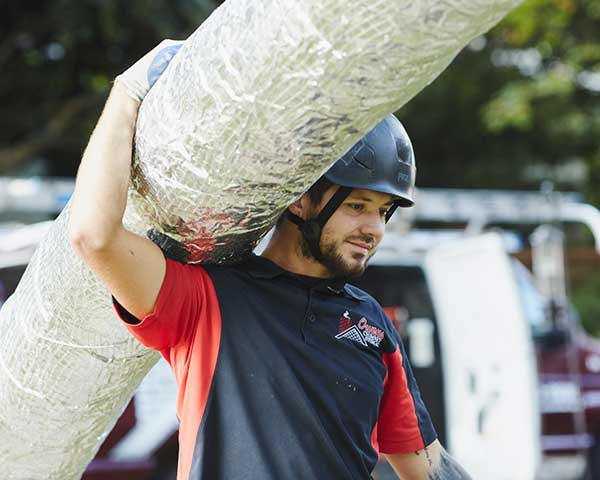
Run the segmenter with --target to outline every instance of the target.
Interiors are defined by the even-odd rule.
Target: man
[[[254,256],[232,267],[207,267],[183,265],[166,258],[153,242],[125,230],[122,224],[129,178],[134,128],[139,103],[150,86],[148,79],[157,78],[177,49],[175,42],[163,43],[118,78],[83,157],[72,202],[68,236],[74,249],[112,291],[117,311],[133,335],[150,348],[158,349],[173,368],[179,387],[177,410],[181,421],[178,478],[195,480],[368,479],[381,451],[403,480],[469,478],[442,450],[417,387],[398,335],[378,304],[365,293],[344,283],[346,279],[362,274],[384,233],[385,223],[395,208],[411,206],[415,174],[412,147],[404,129],[393,116],[386,117],[303,196],[289,206],[261,257]]]

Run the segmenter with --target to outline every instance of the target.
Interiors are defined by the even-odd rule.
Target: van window
[[[401,320],[408,320],[412,318],[434,318],[434,312],[425,277],[421,268],[417,267],[395,266],[376,266],[369,266],[363,276],[352,280],[352,283],[370,294],[384,307],[391,307],[400,308],[405,312]],[[402,329],[401,333],[405,333]]]
[[[534,337],[540,337],[546,334],[550,329],[550,325],[546,318],[545,309],[546,302],[545,298],[537,289],[534,283],[532,275],[522,264],[515,260],[512,263],[519,291],[519,295],[525,316],[530,326],[531,332]]]
[[[25,269],[25,265],[18,265],[20,266],[9,267],[0,269],[0,307],[8,297],[13,293],[16,288]]]

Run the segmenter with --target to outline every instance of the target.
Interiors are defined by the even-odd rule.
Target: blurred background
[[[439,78],[397,113],[410,134],[417,154],[419,187],[427,189],[467,189],[545,192],[551,191],[573,192],[578,201],[600,207],[600,0],[527,0],[490,32],[473,40]],[[45,2],[23,0],[3,4],[0,17],[0,106],[0,177],[28,179],[73,179],[81,156],[115,77],[164,38],[184,39],[222,2],[207,0],[60,0]],[[565,265],[569,301],[589,338],[600,337],[600,262],[590,230],[579,223],[560,225],[565,237]],[[49,198],[35,190],[35,207],[0,209],[0,235],[15,234],[18,225],[53,219],[68,198],[70,182],[43,187]],[[0,268],[14,273],[0,282],[0,301],[14,289],[23,265],[0,259]],[[32,184],[0,181],[0,198],[32,189]],[[10,252],[10,241],[36,244],[35,231],[31,230],[24,236],[5,238],[0,248]],[[537,225],[515,221],[509,222],[522,238],[528,238]],[[532,255],[527,249],[514,253],[526,266],[531,267]],[[160,454],[172,459],[174,437]],[[162,476],[155,472],[155,478],[172,478],[171,463]],[[118,478],[94,475],[93,468],[86,474],[91,478]],[[107,453],[118,438],[103,447]],[[130,471],[122,478],[135,478]],[[600,373],[600,355],[595,366]],[[583,451],[593,443],[577,447]]]
[[[596,0],[527,0],[491,32],[474,40],[436,81],[397,113],[407,127],[416,149],[419,169],[417,182],[421,187],[518,189],[537,190],[545,179],[553,181],[556,189],[582,192],[586,201],[597,205],[600,200],[600,33],[600,3]],[[0,51],[0,103],[0,176],[74,176],[82,153],[115,76],[164,38],[185,38],[222,2],[207,0],[58,0],[43,2],[23,0],[2,5]],[[600,305],[593,297],[600,289],[600,273],[585,268],[586,261],[572,272],[571,290],[586,329],[600,335]]]

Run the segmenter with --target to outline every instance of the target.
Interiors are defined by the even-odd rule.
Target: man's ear
[[[307,218],[310,205],[310,200],[308,194],[305,194],[288,206],[288,210],[293,214],[301,218],[306,220]]]
[[[301,199],[302,198],[300,198],[288,206],[288,208],[289,212],[301,218],[303,218],[302,214],[304,210],[302,206]]]

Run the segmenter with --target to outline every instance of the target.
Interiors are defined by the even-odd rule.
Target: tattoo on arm
[[[432,471],[428,473],[428,480],[472,480],[471,476],[466,471],[442,448],[440,462],[439,466]],[[431,460],[430,465],[431,467]]]
[[[429,451],[427,447],[425,447],[424,450],[427,462],[428,462],[429,467],[432,467],[433,465],[433,464]],[[421,453],[419,451],[415,451],[415,453],[417,456]]]

